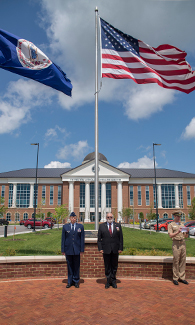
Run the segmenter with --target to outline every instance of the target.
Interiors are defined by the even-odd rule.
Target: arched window
[[[11,213],[9,211],[6,215],[6,219],[7,221],[11,221]]]
[[[28,213],[25,212],[23,215],[23,220],[27,220],[28,218]]]
[[[19,221],[20,219],[20,215],[17,211],[15,214],[15,222]]]
[[[168,214],[166,213],[164,213],[163,216],[164,219],[168,219]]]

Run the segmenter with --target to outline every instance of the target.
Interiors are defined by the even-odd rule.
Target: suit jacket
[[[80,224],[76,223],[75,231],[71,230],[71,223],[67,224],[65,224],[62,229],[61,251],[61,252],[66,254],[67,255],[78,255],[81,253],[79,252],[84,252],[84,228],[82,224]]]
[[[117,254],[119,250],[123,251],[123,237],[121,225],[118,223],[113,222],[113,230],[112,237],[110,234],[108,229],[107,222],[105,222],[99,226],[98,235],[98,247],[99,251],[102,249],[105,254],[109,254],[112,252],[115,254]]]

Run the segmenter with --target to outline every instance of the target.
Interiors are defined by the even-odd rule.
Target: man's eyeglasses
[[[107,219],[113,219],[113,217],[107,217]]]

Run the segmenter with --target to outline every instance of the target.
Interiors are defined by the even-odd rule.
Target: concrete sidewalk
[[[155,279],[121,278],[118,281],[118,289],[111,288],[105,289],[105,279],[81,279],[80,288],[71,287],[70,289],[66,289],[67,280],[60,278],[39,278],[0,280],[0,295],[1,299],[0,310],[0,325],[31,325],[64,324],[71,325],[75,324],[92,325],[121,325],[125,324],[138,325],[151,325],[155,324],[172,325],[178,324],[185,325],[195,325],[195,281],[190,281],[189,285],[185,285],[181,283],[177,286],[173,285],[172,281]]]

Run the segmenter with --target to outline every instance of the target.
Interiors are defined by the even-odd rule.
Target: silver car
[[[152,229],[153,227],[157,222],[157,220],[155,219],[151,220],[150,220],[146,222],[144,228],[147,229]],[[159,223],[165,220],[163,218],[159,218],[161,219],[158,219],[158,223]]]
[[[189,227],[189,235],[195,236],[195,227],[193,226],[191,227]]]

